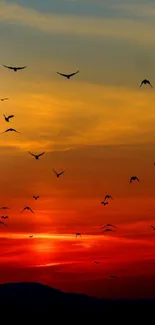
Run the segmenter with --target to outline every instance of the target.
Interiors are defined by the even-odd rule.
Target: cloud
[[[11,24],[18,24],[20,25],[38,29],[39,30],[53,34],[58,34],[62,35],[86,37],[105,37],[124,40],[134,41],[138,42],[142,44],[148,44],[152,45],[154,38],[155,26],[150,24],[149,22],[145,23],[131,19],[109,18],[86,17],[82,17],[75,15],[62,15],[54,14],[42,13],[36,10],[21,6],[17,4],[9,4],[5,1],[0,2],[0,21],[5,22]]]

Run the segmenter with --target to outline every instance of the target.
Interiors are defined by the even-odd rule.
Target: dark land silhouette
[[[95,298],[82,294],[65,293],[61,291],[39,283],[11,283],[0,285],[0,293],[1,315],[5,314],[8,318],[9,315],[14,318],[23,320],[26,317],[34,317],[37,321],[41,315],[46,318],[52,323],[52,317],[57,315],[57,318],[63,318],[63,320],[72,319],[77,316],[78,317],[80,313],[89,315],[91,314],[97,316],[102,315],[106,316],[111,314],[110,318],[118,316],[122,317],[126,312],[130,314],[129,316],[133,316],[137,315],[141,316],[143,312],[147,313],[151,311],[153,312],[155,307],[155,299],[131,300],[121,299],[123,300],[115,300]]]

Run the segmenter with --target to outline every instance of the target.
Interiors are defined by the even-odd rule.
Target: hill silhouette
[[[57,319],[63,316],[63,320],[79,316],[81,312],[88,315],[93,314],[97,315],[103,313],[103,315],[111,313],[111,317],[115,315],[120,315],[125,312],[131,313],[129,316],[137,314],[141,315],[144,311],[147,313],[155,310],[155,299],[147,300],[149,299],[137,300],[109,300],[92,297],[81,294],[65,293],[61,291],[39,283],[10,283],[8,284],[0,284],[0,300],[1,316],[5,313],[5,317],[10,315],[15,319],[21,318],[21,312],[24,317],[34,317],[37,321],[42,315],[47,318],[57,314]]]

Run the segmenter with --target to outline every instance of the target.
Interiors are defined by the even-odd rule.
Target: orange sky
[[[155,153],[155,112],[154,108],[155,92],[150,87],[138,88],[142,79],[149,78],[154,87],[154,34],[155,30],[154,15],[155,6],[148,1],[140,6],[140,1],[118,1],[113,2],[105,1],[61,1],[30,1],[19,0],[15,1],[1,1],[0,10],[1,64],[28,66],[25,70],[15,73],[1,66],[0,97],[10,97],[8,101],[0,102],[1,120],[1,132],[10,127],[16,128],[21,134],[7,133],[0,133],[0,175],[1,185],[0,206],[9,206],[10,210],[1,214],[10,216],[7,222],[8,228],[0,224],[0,282],[17,281],[40,281],[61,289],[92,294],[106,297],[135,296],[135,283],[139,283],[137,296],[152,296],[155,285],[154,276],[155,234],[150,226],[155,223]],[[107,223],[116,224],[116,233],[102,234],[100,227]],[[80,69],[80,73],[69,81],[57,75],[57,71],[68,73]],[[100,204],[106,194],[110,194],[114,199],[105,207]],[[45,152],[38,162],[28,154],[28,150],[35,153]],[[54,167],[58,171],[65,168],[65,172],[58,180],[53,172]],[[129,180],[132,175],[138,175],[140,183],[129,184]],[[19,213],[27,204],[35,211],[34,215],[29,212]],[[8,123],[3,119],[3,114],[16,116]],[[119,279],[110,279],[109,274],[117,274]],[[82,232],[82,238],[75,239],[76,232]],[[39,201],[34,201],[33,195],[40,195]],[[101,264],[95,265],[94,260],[98,260]],[[33,233],[34,239],[28,238]]]

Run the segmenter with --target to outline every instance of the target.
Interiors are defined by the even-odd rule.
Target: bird
[[[107,224],[103,226],[99,229],[107,228],[105,227],[111,227],[115,228],[117,227],[111,224]]]
[[[43,152],[37,155],[34,154],[30,152],[28,153],[30,154],[34,157],[35,157],[36,160],[38,160],[40,156],[41,156],[46,152]]]
[[[113,232],[113,230],[109,228],[107,228],[103,231],[106,232]]]
[[[142,81],[140,85],[141,88],[144,83],[145,85],[148,84],[152,87],[150,88],[153,88],[149,80],[146,79],[142,80]]]
[[[130,182],[131,184],[133,180],[137,180],[139,183],[139,178],[138,180],[137,176],[133,176],[130,178]]]
[[[19,70],[25,69],[27,66],[19,67],[15,67],[4,65],[3,64],[4,67],[10,69],[10,70],[14,70],[16,72]]]
[[[117,278],[117,276],[115,275],[111,275],[108,277],[113,278]]]
[[[3,115],[6,122],[9,122],[9,119],[14,117],[14,115],[9,115],[7,118],[4,113]]]
[[[108,199],[113,199],[110,195],[106,195],[104,199],[106,201]]]
[[[62,76],[68,78],[66,79],[70,79],[70,78],[80,72],[79,71],[78,69],[76,72],[69,74],[65,74],[58,72],[56,73]]]
[[[2,224],[6,226],[8,226],[8,225],[1,221],[0,220],[0,224]]]
[[[39,197],[40,196],[33,196],[33,197],[36,201]]]
[[[53,168],[53,170],[56,175],[58,179],[59,177],[59,176],[63,174],[65,171],[63,171],[59,173],[57,173]]]
[[[26,210],[28,210],[32,212],[33,214],[34,212],[29,206],[25,206],[24,209],[19,213],[21,213]]]
[[[29,238],[33,238],[33,235],[30,235]]]
[[[1,216],[2,219],[8,219],[10,217],[6,216]]]
[[[82,237],[81,233],[76,233],[76,237],[79,237],[77,236]]]
[[[9,209],[9,208],[5,206],[1,206],[3,207],[0,207],[1,210],[5,210]]]
[[[11,131],[18,133],[20,133],[20,132],[12,128],[10,128],[5,131],[1,133],[5,133]]]
[[[155,230],[155,226],[151,225],[152,229]]]
[[[103,202],[100,203],[104,205],[104,206],[108,205],[108,202],[103,201]]]
[[[94,261],[94,264],[99,264],[99,262],[98,261]]]
[[[2,102],[6,100],[9,100],[9,98],[0,98],[0,99]]]

